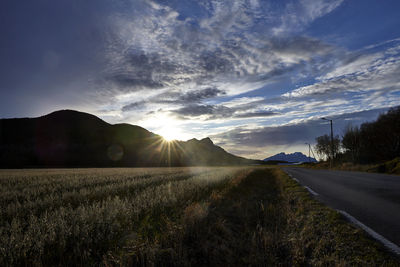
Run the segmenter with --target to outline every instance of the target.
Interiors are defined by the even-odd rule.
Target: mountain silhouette
[[[260,163],[260,161],[250,160],[230,154],[220,147],[213,144],[210,138],[205,138],[201,140],[193,139],[186,141],[177,141],[167,142],[160,136],[138,126],[127,124],[110,124],[91,114],[70,110],[60,110],[41,117],[31,118],[0,119],[0,168],[35,167],[101,167],[124,166],[182,166],[205,165],[231,165]]]
[[[282,152],[275,155],[264,159],[264,161],[279,161],[292,163],[305,162],[317,162],[317,160],[315,158],[309,157],[300,152],[296,152],[287,154],[283,152]]]

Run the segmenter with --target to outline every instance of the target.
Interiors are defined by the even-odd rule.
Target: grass
[[[390,174],[400,175],[400,156],[392,160],[380,163],[374,164],[356,164],[349,162],[347,162],[336,164],[333,167],[334,170],[355,171]],[[307,167],[317,169],[329,169],[330,167],[329,162],[320,162],[320,163],[309,165],[311,164],[303,164],[298,166]]]
[[[10,170],[0,172],[0,202],[2,207],[0,221],[0,266],[29,265],[41,266],[54,265],[97,265],[103,261],[104,256],[114,251],[119,250],[128,236],[138,236],[138,240],[151,237],[162,223],[162,219],[169,216],[173,210],[180,210],[190,203],[202,198],[238,175],[244,168],[158,168],[153,169],[87,169],[65,170]]]
[[[399,259],[387,252],[382,245],[369,238],[364,232],[346,222],[342,216],[311,198],[307,192],[278,168],[252,167],[210,168],[99,169],[0,171],[0,202],[2,206],[0,221],[0,266],[26,265],[41,266],[53,265],[158,266],[239,266],[245,265],[262,266],[280,265],[299,266],[353,265],[368,266],[384,265],[389,266],[400,265]]]
[[[334,266],[396,266],[400,265],[399,259],[392,255],[380,244],[373,240],[361,230],[351,225],[337,212],[324,206],[309,196],[308,192],[291,179],[279,169],[256,168],[247,175],[233,179],[221,190],[198,202],[191,203],[183,212],[177,212],[176,220],[168,220],[166,228],[156,239],[141,245],[127,246],[118,256],[107,260],[108,265],[193,266]]]
[[[282,183],[282,188],[287,210],[287,215],[288,227],[287,232],[292,255],[293,255],[293,263],[300,265],[333,266],[351,266],[355,265],[362,266],[400,266],[399,258],[390,253],[379,243],[372,239],[364,232],[358,228],[350,224],[338,212],[327,207],[311,197],[307,191],[280,170],[275,170],[276,175]]]

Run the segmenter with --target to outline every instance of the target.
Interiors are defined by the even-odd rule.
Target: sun
[[[165,140],[169,142],[175,140],[179,138],[179,135],[178,130],[171,127],[164,127],[159,130],[158,129],[158,134],[162,136]]]
[[[140,125],[148,129],[154,133],[160,135],[166,141],[171,142],[169,141],[180,140],[187,140],[191,136],[187,134],[182,126],[181,122],[171,117],[166,114],[158,113],[159,114],[154,114],[142,121]]]

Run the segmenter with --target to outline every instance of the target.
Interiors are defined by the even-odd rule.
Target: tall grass
[[[399,259],[392,255],[380,244],[371,239],[361,230],[347,223],[339,213],[323,205],[311,197],[306,189],[302,188],[279,169],[254,168],[242,176],[238,175],[224,186],[222,190],[186,207],[181,219],[174,221],[166,221],[169,225],[159,238],[140,244],[133,242],[124,247],[122,253],[108,257],[105,261],[108,265],[123,266],[137,265],[144,266],[400,266]]]
[[[105,254],[123,245],[123,241],[126,237],[143,235],[143,220],[147,220],[150,213],[152,218],[168,216],[171,209],[179,209],[210,194],[214,189],[235,177],[240,168],[157,168],[153,169],[99,169],[67,170],[46,170],[0,171],[0,202],[1,206],[0,233],[0,266],[23,265],[40,265],[69,264],[80,265],[97,264],[101,262]]]
[[[277,168],[251,167],[217,167],[209,168],[98,169],[38,170],[0,170],[0,202],[1,206],[0,229],[0,266],[100,266],[278,266],[399,266],[399,259],[387,252],[384,247],[367,236],[362,231],[347,223],[340,214],[324,206],[309,196],[308,192]]]

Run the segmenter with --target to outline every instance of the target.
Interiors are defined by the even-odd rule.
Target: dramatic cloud
[[[175,91],[171,90],[160,94],[158,94],[152,97],[147,101],[134,102],[126,105],[122,107],[122,111],[136,110],[143,107],[147,104],[163,104],[186,105],[199,102],[211,98],[227,94],[225,92],[216,88],[205,88],[207,89],[190,91],[185,93],[180,91]]]
[[[237,107],[233,108],[220,105],[188,105],[176,110],[172,110],[171,112],[178,115],[181,119],[192,119],[196,118],[204,120],[222,119],[233,118],[245,118],[268,117],[273,116],[279,114],[271,111],[261,111],[249,112],[244,108]]]
[[[112,123],[125,122],[137,124],[157,133],[174,132],[177,138],[203,138],[211,135],[232,152],[246,156],[263,158],[273,145],[288,152],[303,151],[302,142],[314,140],[315,135],[323,132],[318,117],[350,114],[355,117],[360,110],[368,111],[400,105],[400,23],[398,18],[399,1],[389,0],[383,6],[378,0],[361,4],[357,1],[333,0],[231,0],[207,0],[169,1],[153,0],[89,1],[21,1],[6,1],[0,10],[2,38],[0,53],[1,91],[5,92],[0,99],[0,110],[3,116],[31,116],[42,115],[56,109],[71,108],[93,113]]]
[[[316,137],[325,134],[329,134],[329,125],[319,118],[312,119],[284,125],[280,126],[251,128],[247,127],[238,127],[230,131],[212,136],[216,143],[225,146],[229,151],[241,148],[247,148],[249,157],[256,151],[259,150],[261,155],[272,155],[281,152],[280,150],[289,147],[304,147],[304,143],[313,143]],[[378,115],[383,113],[388,109],[378,109],[345,114],[328,118],[333,119],[334,131],[334,135],[342,136],[344,128],[348,125],[358,125],[363,122],[375,120]]]
[[[141,14],[134,13],[134,17],[126,14],[113,17],[113,21],[119,32],[118,38],[110,39],[110,66],[104,73],[109,73],[107,79],[124,90],[137,91],[144,88],[149,89],[167,88],[175,91],[179,89],[183,94],[203,88],[216,88],[226,92],[229,96],[257,89],[284,75],[305,67],[303,62],[328,55],[333,47],[316,39],[304,36],[288,36],[275,34],[262,36],[259,32],[253,30],[262,22],[284,24],[280,21],[271,21],[272,10],[266,9],[260,14],[260,4],[256,1],[234,1],[232,6],[220,1],[211,1],[193,5],[202,10],[203,15],[195,19],[187,17],[180,13],[179,6],[168,6],[153,2],[144,3]],[[302,14],[307,18],[303,24],[309,23],[324,13],[328,13],[332,10],[319,4],[321,10]],[[284,9],[291,9],[293,5],[289,4]],[[303,3],[304,8],[309,4]]]
[[[185,116],[190,117],[196,117],[204,115],[211,115],[212,119],[218,118],[231,117],[234,112],[232,109],[224,106],[201,105],[200,105],[189,105],[174,111],[174,113],[178,114],[185,117]]]
[[[329,92],[358,92],[362,91],[387,90],[398,91],[400,87],[400,82],[399,78],[400,72],[400,45],[397,41],[395,46],[391,47],[385,51],[376,53],[355,54],[350,53],[338,62],[339,66],[323,76],[318,78],[322,81],[310,85],[299,88],[285,94],[285,96],[292,97],[297,97],[318,94],[323,94]]]

